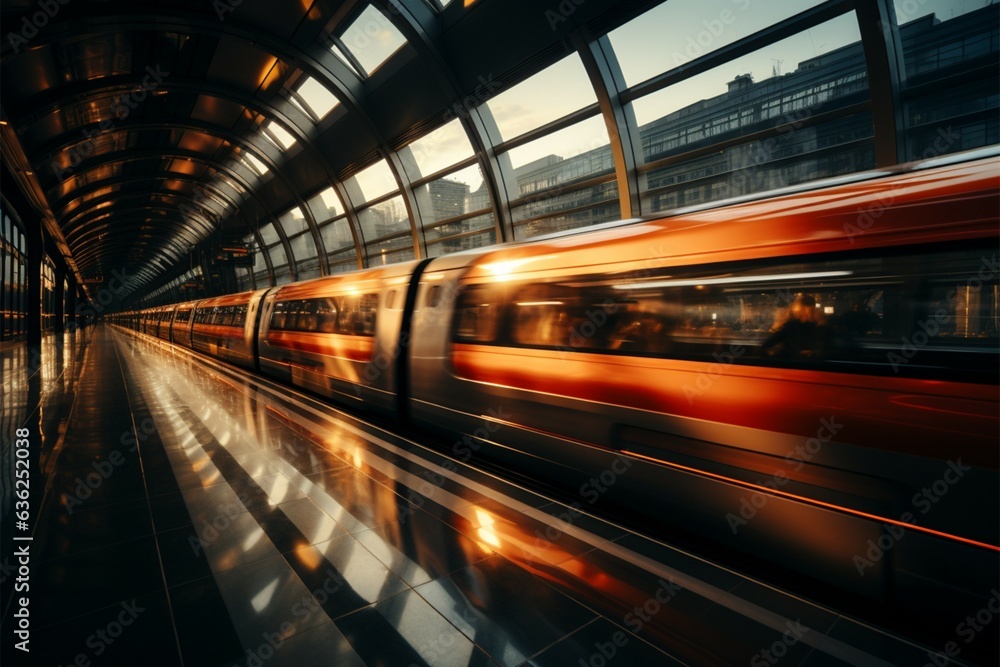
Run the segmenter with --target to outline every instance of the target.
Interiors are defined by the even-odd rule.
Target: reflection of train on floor
[[[610,501],[646,514],[669,526],[912,612],[956,621],[981,608],[998,582],[998,173],[998,160],[989,158],[852,178],[774,196],[517,244],[495,247],[121,315],[126,325],[350,404],[467,439],[453,453],[467,458],[471,442],[484,457],[580,491],[579,505]]]

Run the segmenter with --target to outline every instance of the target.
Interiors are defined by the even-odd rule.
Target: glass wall
[[[2,272],[2,303],[0,303],[0,331],[3,340],[10,340],[19,337],[25,333],[25,304],[27,269],[26,241],[19,220],[4,208],[0,208],[2,219],[2,250],[0,250],[0,272]]]
[[[905,75],[902,93],[905,131],[905,159],[916,160],[999,143],[1000,96],[994,71],[1000,52],[1000,5],[983,0],[974,0],[942,6],[938,4],[896,0],[894,4]]]
[[[461,121],[456,118],[404,147],[399,154],[406,173],[413,185],[413,191],[423,228],[426,256],[437,256],[461,250],[495,244],[496,240],[496,228],[488,186]]]
[[[587,36],[575,51],[540,57],[533,69],[497,75],[505,84],[463,98],[431,127],[384,138],[377,162],[304,195],[305,208],[287,201],[260,230],[261,247],[252,270],[236,269],[239,288],[282,283],[341,272],[524,239],[639,215],[653,215],[885,166],[894,144],[899,161],[920,159],[1000,143],[1000,91],[995,76],[1000,48],[1000,6],[985,0],[962,2],[892,0],[897,24],[865,44],[854,4],[832,0],[756,3],[740,0],[669,0]],[[361,2],[333,31],[318,38],[363,81],[407,47],[395,17]],[[315,124],[334,125],[346,114],[331,86],[315,73],[289,77],[286,98]],[[882,109],[873,109],[872,86],[898,84],[901,127],[887,150]],[[900,70],[886,81],[885,68],[869,71],[867,58],[887,46],[898,50]],[[260,126],[264,137],[282,152],[294,146],[294,137],[270,120]],[[269,169],[245,149],[237,155],[244,171],[264,179]]]
[[[732,2],[717,0],[663,4],[608,35],[621,52],[626,82],[650,75],[662,77],[650,83],[641,81],[621,93],[630,102],[627,115],[634,120],[640,144],[635,150],[642,213],[651,213],[768,190],[873,167],[875,163],[872,116],[866,105],[869,98],[865,56],[856,16],[850,12],[816,25],[806,22],[800,32],[747,52],[740,51],[691,76],[683,70],[689,59],[705,58],[729,42],[792,14],[785,4],[776,3],[760,15],[741,12]],[[719,40],[697,39],[689,49],[659,61],[668,68],[658,72],[640,57],[651,48],[650,27],[664,11],[683,24],[725,13]]]
[[[307,204],[317,224],[327,256],[331,274],[359,269],[358,264],[355,239],[340,197],[333,187],[328,187],[310,199]]]
[[[410,260],[415,257],[413,236],[409,215],[392,171],[384,159],[351,176],[345,183],[348,194],[357,211],[358,230],[361,237],[368,266],[378,266]]]
[[[615,172],[606,125],[598,107],[596,94],[579,56],[575,52],[487,101],[479,111],[487,120],[487,131],[497,150],[505,192],[510,204],[514,240],[525,239],[544,233],[576,228],[621,218]]]

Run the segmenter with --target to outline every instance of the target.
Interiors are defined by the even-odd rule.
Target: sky
[[[669,0],[609,34],[609,39],[623,72],[627,85],[631,86],[708,53],[820,3],[816,0]],[[724,65],[636,101],[633,106],[640,126],[692,103],[724,93],[728,84],[736,75],[750,73],[758,82],[771,77],[775,70],[789,74],[803,61],[860,40],[860,33],[854,13],[849,13],[729,62]],[[578,55],[574,53],[537,75],[486,102],[497,121],[503,140],[507,140],[597,101]],[[603,122],[585,121],[582,125],[516,149],[511,154],[516,166],[553,153],[566,158],[609,143]],[[990,4],[989,0],[895,0],[897,22],[902,24],[933,12],[943,21]]]

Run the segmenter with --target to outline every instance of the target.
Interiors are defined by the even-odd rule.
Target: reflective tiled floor
[[[19,389],[17,359],[5,366],[4,433],[27,420],[45,433],[42,464],[52,482],[32,542],[32,664],[267,665],[516,665],[565,666],[708,664],[924,664],[926,650],[585,514],[572,516],[563,505],[374,427],[276,384],[194,358],[190,353],[106,326],[75,337],[52,363],[34,395],[10,398]],[[4,589],[4,653],[9,658],[10,614],[8,581]]]

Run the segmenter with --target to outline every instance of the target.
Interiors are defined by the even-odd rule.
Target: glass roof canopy
[[[224,268],[220,282],[203,275],[207,293],[248,289],[514,240],[716,201],[859,171],[1000,143],[998,67],[1000,8],[985,0],[876,0],[869,2],[803,0],[759,6],[744,0],[676,0],[636,3],[591,0],[566,15],[527,2],[410,0],[389,4],[360,2],[347,11],[331,0],[283,17],[270,2],[247,0],[215,25],[178,24],[170,30],[138,16],[123,31],[92,38],[106,45],[107,57],[80,58],[70,74],[50,65],[49,89],[29,90],[6,104],[21,72],[37,72],[53,42],[38,43],[31,52],[3,54],[5,107],[70,246],[135,190],[142,177],[159,172],[163,188],[148,203],[182,211],[175,224],[183,246],[207,251],[223,238],[256,248],[254,266]],[[136,287],[135,304],[152,305],[185,297],[178,288],[191,282],[188,259],[162,251],[177,273],[151,275]],[[149,69],[136,52],[144,34],[166,74],[158,86],[128,86]],[[127,250],[111,249],[82,273],[107,271]],[[200,67],[182,67],[193,45],[213,52]],[[145,255],[131,249],[129,256],[148,261],[157,251],[154,236]],[[167,189],[187,203],[161,203]],[[105,113],[108,100],[119,100],[111,114]]]

